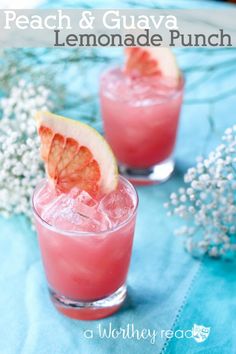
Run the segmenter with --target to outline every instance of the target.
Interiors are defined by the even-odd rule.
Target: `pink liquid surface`
[[[45,181],[36,190],[33,200],[35,211],[36,226],[45,270],[49,286],[57,293],[75,300],[84,301],[89,301],[101,299],[113,293],[125,283],[130,261],[135,224],[137,197],[133,188],[125,179],[120,179],[118,189],[99,201],[93,200],[87,193],[73,189],[70,194],[63,194],[57,195]]]
[[[172,80],[166,79],[164,80],[159,77],[153,76],[141,78],[131,78],[125,74],[118,68],[108,70],[104,73],[101,79],[100,95],[101,105],[101,110],[106,138],[111,146],[119,162],[127,166],[134,168],[147,168],[155,165],[169,158],[173,151],[175,144],[183,91],[183,82],[181,79],[178,86],[174,85]]]

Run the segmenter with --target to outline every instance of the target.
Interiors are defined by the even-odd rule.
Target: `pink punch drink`
[[[51,298],[57,309],[63,314],[76,319],[96,319],[110,315],[120,307],[126,297],[126,281],[131,255],[138,199],[134,188],[125,178],[120,177],[118,186],[116,190],[102,197],[98,200],[93,199],[89,194],[74,187],[69,193],[57,194],[45,179],[38,185],[33,196],[33,208],[41,252]]]
[[[183,79],[181,76],[176,84],[176,79],[158,75],[128,75],[123,68],[112,68],[104,72],[101,78],[100,89],[101,112],[103,120],[105,135],[116,156],[119,163],[120,172],[134,182],[142,184],[166,181],[173,171],[174,166],[173,157],[173,152],[176,140],[179,118],[183,95]]]

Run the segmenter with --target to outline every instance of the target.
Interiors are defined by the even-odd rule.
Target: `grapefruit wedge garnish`
[[[130,75],[148,76],[155,75],[166,77],[173,79],[173,81],[178,82],[180,77],[180,71],[176,61],[175,55],[173,53],[169,48],[162,47],[158,48],[154,47],[126,47],[125,50],[125,58],[126,56],[125,65],[125,72]]]
[[[115,158],[109,146],[102,136],[94,129],[84,123],[60,116],[47,112],[42,111],[36,114],[37,127],[41,142],[41,156],[44,162],[49,181],[54,185],[56,189],[64,193],[69,192],[72,188],[77,187],[87,192],[94,197],[100,194],[106,194],[116,189],[118,181],[118,171]]]

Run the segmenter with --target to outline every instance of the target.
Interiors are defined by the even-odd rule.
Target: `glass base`
[[[145,169],[140,169],[132,168],[119,164],[119,168],[120,174],[127,178],[129,181],[136,185],[144,185],[157,184],[162,183],[168,180],[172,174],[174,170],[174,161],[173,159],[169,159],[152,167]]]
[[[123,303],[126,297],[127,289],[125,284],[115,292],[104,299],[100,299],[96,301],[88,301],[90,302],[83,301],[79,301],[73,300],[69,298],[58,294],[53,290],[49,288],[50,297],[54,305],[59,312],[66,316],[74,319],[85,320],[96,320],[102,318],[107,317],[111,315],[119,309]]]

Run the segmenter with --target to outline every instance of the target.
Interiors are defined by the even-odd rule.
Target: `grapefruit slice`
[[[175,82],[179,80],[180,76],[180,71],[176,61],[175,55],[173,53],[169,48],[162,47],[158,48],[154,47],[126,47],[125,50],[126,61],[125,62],[125,72],[130,75],[137,75],[143,76],[158,75],[174,79]]]
[[[50,182],[54,185],[56,189],[64,193],[69,192],[72,188],[77,187],[87,192],[94,197],[99,194],[106,194],[116,189],[118,182],[118,170],[115,158],[109,146],[102,136],[94,129],[84,123],[43,111],[36,114],[37,127],[41,142],[41,156],[45,164],[46,171]]]

